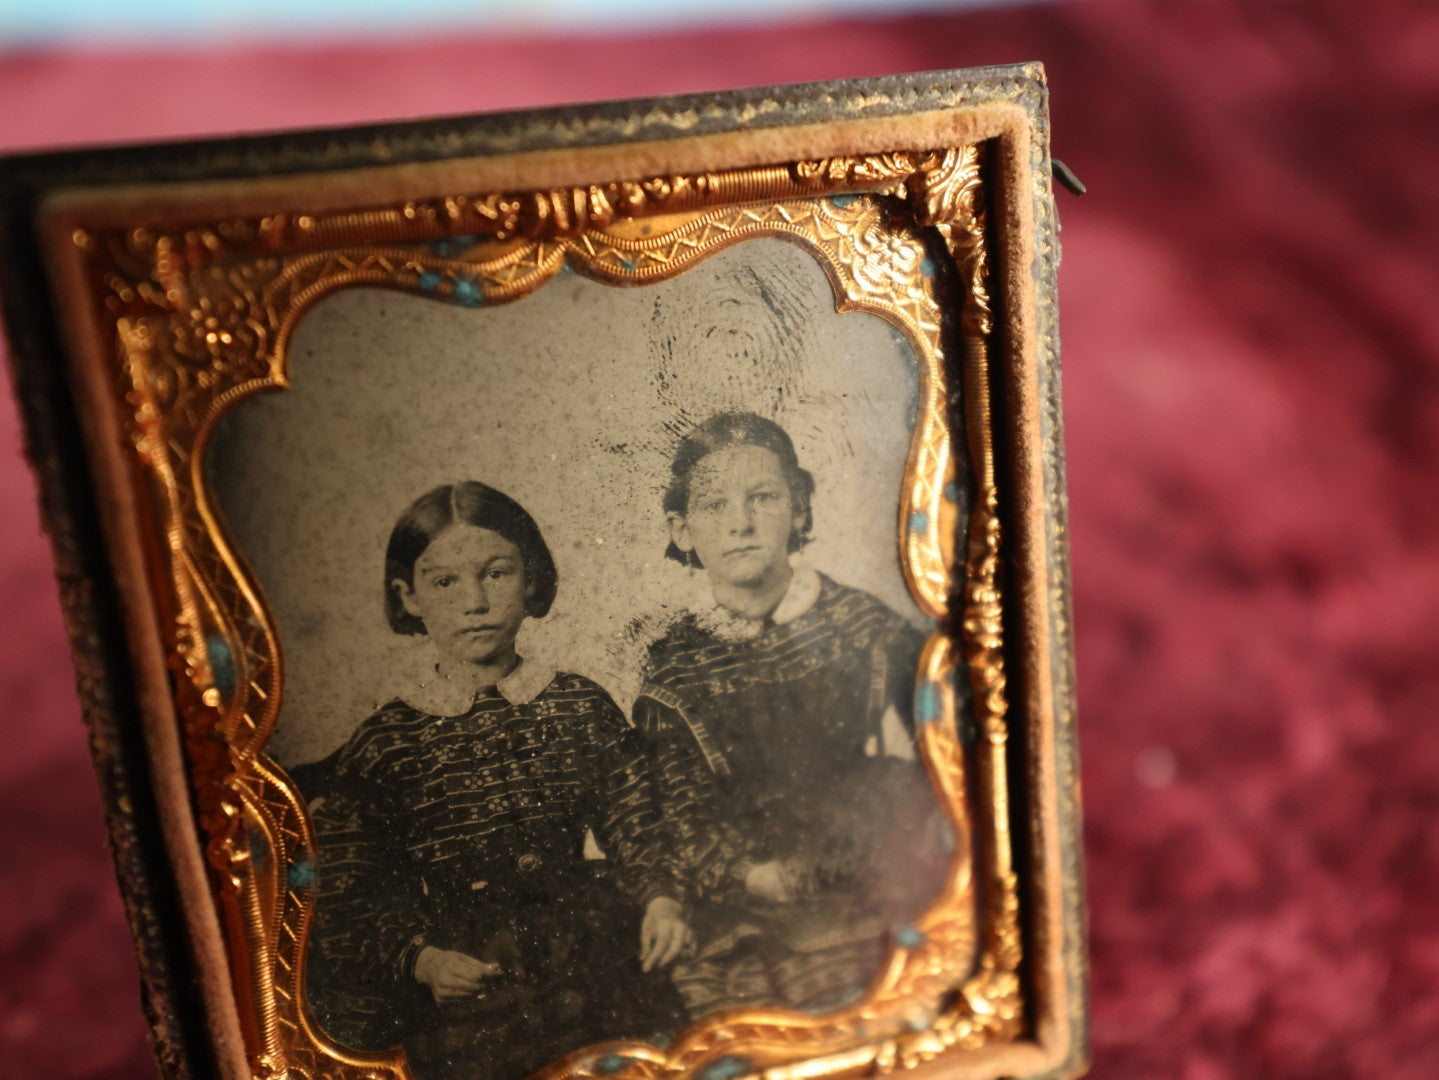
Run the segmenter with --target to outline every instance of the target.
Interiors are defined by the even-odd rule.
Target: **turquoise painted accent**
[[[734,1055],[727,1055],[716,1060],[708,1065],[698,1073],[696,1080],[732,1080],[753,1071],[753,1067],[747,1059]]]
[[[636,265],[633,259],[622,257],[619,260],[620,265],[627,270],[634,270]]]
[[[832,195],[829,200],[834,208],[843,209],[853,204],[859,196],[853,194]]]
[[[316,871],[315,864],[309,860],[304,860],[295,863],[290,866],[288,874],[288,880],[290,888],[299,889],[308,887],[316,881]]]
[[[224,638],[218,635],[208,635],[205,642],[208,659],[215,682],[216,687],[224,699],[229,699],[234,693],[237,676],[234,661],[227,643]]]
[[[952,503],[957,502],[959,495],[959,489],[958,484],[954,482],[949,482],[944,488],[942,494],[945,500]]]
[[[437,291],[440,281],[439,275],[431,272],[421,273],[418,280],[419,289],[427,293],[433,293]]]
[[[925,681],[916,687],[915,698],[915,714],[916,722],[922,724],[928,724],[938,719],[940,714],[941,698],[938,687],[932,682]]]
[[[618,1072],[624,1066],[626,1059],[620,1055],[612,1053],[608,1053],[597,1059],[594,1066],[597,1072],[608,1075]]]
[[[911,532],[920,533],[924,533],[928,531],[930,520],[927,512],[920,510],[912,513],[908,520],[908,526]]]
[[[455,253],[460,252],[474,245],[477,241],[477,237],[473,235],[461,235],[453,237],[445,238],[432,242],[431,249],[443,257],[447,257]]]
[[[894,929],[894,939],[899,946],[906,949],[915,949],[921,947],[927,940],[926,934],[909,924],[901,924]]]
[[[479,306],[484,302],[483,294],[474,281],[467,279],[458,279],[454,287],[454,296],[456,301],[465,306]]]
[[[270,846],[263,832],[257,828],[247,828],[245,833],[246,847],[251,860],[257,866],[267,864],[271,851]]]
[[[933,261],[929,256],[925,256],[922,260],[921,265],[921,271],[923,275],[927,277],[933,275],[935,271],[935,265]]]

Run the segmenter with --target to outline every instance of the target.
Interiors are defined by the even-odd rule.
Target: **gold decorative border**
[[[906,332],[920,360],[920,402],[898,523],[903,567],[917,603],[943,626],[951,611],[958,526],[946,372],[959,367],[973,489],[958,619],[962,659],[944,631],[931,635],[918,684],[920,750],[961,843],[944,894],[895,946],[888,965],[861,1004],[820,1018],[767,1009],[729,1011],[693,1024],[668,1048],[617,1042],[578,1051],[542,1070],[549,1078],[697,1076],[714,1080],[761,1074],[780,1080],[910,1068],[947,1052],[1015,1040],[1026,1025],[1018,976],[1021,952],[1005,758],[1007,733],[998,505],[989,407],[988,340],[992,330],[981,146],[785,164],[540,192],[490,193],[326,215],[288,212],[167,231],[74,232],[113,329],[123,418],[154,527],[153,555],[167,586],[158,596],[207,856],[232,952],[232,975],[255,1077],[374,1077],[407,1075],[399,1053],[356,1053],[335,1045],[317,1028],[303,999],[305,944],[313,908],[314,836],[300,796],[262,750],[275,721],[282,678],[280,646],[268,608],[214,512],[201,467],[205,442],[221,414],[249,392],[288,385],[286,342],[308,306],[336,289],[362,284],[409,290],[472,307],[515,299],[539,287],[564,265],[616,285],[640,285],[675,275],[724,246],[758,235],[787,238],[811,250],[832,278],[840,310],[872,311]],[[973,837],[953,677],[964,664],[981,738],[976,751],[981,832]],[[951,326],[936,300],[938,276],[952,276],[963,296]],[[978,854],[983,917],[976,927],[972,852]],[[464,251],[443,255],[434,239]]]

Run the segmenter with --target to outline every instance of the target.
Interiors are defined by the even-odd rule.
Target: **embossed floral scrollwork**
[[[892,191],[899,190],[920,165],[920,158],[910,153],[889,153],[856,157],[835,157],[795,163],[792,167],[793,177],[802,185],[831,187],[837,184],[851,185],[856,184],[875,185],[877,190]]]
[[[989,335],[993,328],[992,306],[989,289],[988,247],[984,237],[986,222],[980,148],[976,146],[949,149],[931,159],[926,168],[916,171],[909,181],[909,193],[919,224],[934,225],[948,246],[968,290],[961,314],[966,330],[980,338]]]
[[[201,295],[196,303],[170,324],[170,352],[178,359],[193,365],[209,366],[221,364],[230,356],[237,353],[253,353],[260,337],[248,320],[234,318],[240,308],[230,297]]]
[[[857,258],[852,269],[855,279],[864,290],[877,296],[889,295],[897,287],[907,290],[912,288],[923,263],[924,250],[913,235],[882,223],[877,213],[867,216],[852,239]]]
[[[201,823],[211,838],[207,848],[210,865],[216,870],[229,890],[237,892],[244,886],[247,869],[251,861],[249,845],[244,832],[244,806],[238,796],[231,791],[216,799],[208,812],[202,812]]]
[[[408,202],[399,213],[404,221],[453,233],[490,236],[503,241],[517,238],[554,240],[575,237],[588,230],[605,228],[622,219],[698,206],[726,184],[722,173],[659,175],[643,179],[531,191],[494,193],[478,196],[453,196],[438,202]],[[335,235],[365,222],[346,219],[329,219],[316,222],[314,231]]]

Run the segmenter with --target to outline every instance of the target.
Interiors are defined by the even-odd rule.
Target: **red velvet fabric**
[[[397,45],[244,47],[188,58],[176,53],[0,56],[0,145],[14,147],[309,125],[1038,58],[1050,65],[1056,151],[1091,185],[1084,200],[1060,194],[1066,255],[1061,279],[1092,949],[1094,1076],[1198,1079],[1264,1077],[1430,1079],[1439,1074],[1439,673],[1439,484],[1439,333],[1435,178],[1439,173],[1439,12],[1429,5],[1324,3],[1075,3],[962,15],[718,30],[640,40],[449,40]],[[7,714],[0,767],[1,907],[0,1057],[11,1075],[140,1077],[153,1074],[126,933],[107,858],[47,555],[9,401],[0,408],[0,566],[9,626],[0,674]]]

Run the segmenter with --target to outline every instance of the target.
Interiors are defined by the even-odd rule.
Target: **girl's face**
[[[492,530],[457,522],[440,532],[415,562],[412,586],[399,579],[392,583],[408,612],[421,620],[444,661],[451,663],[483,664],[502,658],[512,650],[531,590],[525,580],[522,555],[516,545]]]
[[[803,525],[803,516],[796,507],[779,456],[766,448],[745,444],[717,450],[700,460],[690,475],[687,512],[670,516],[671,538],[682,551],[697,553],[711,580],[740,588],[760,589],[787,571],[791,536]]]

